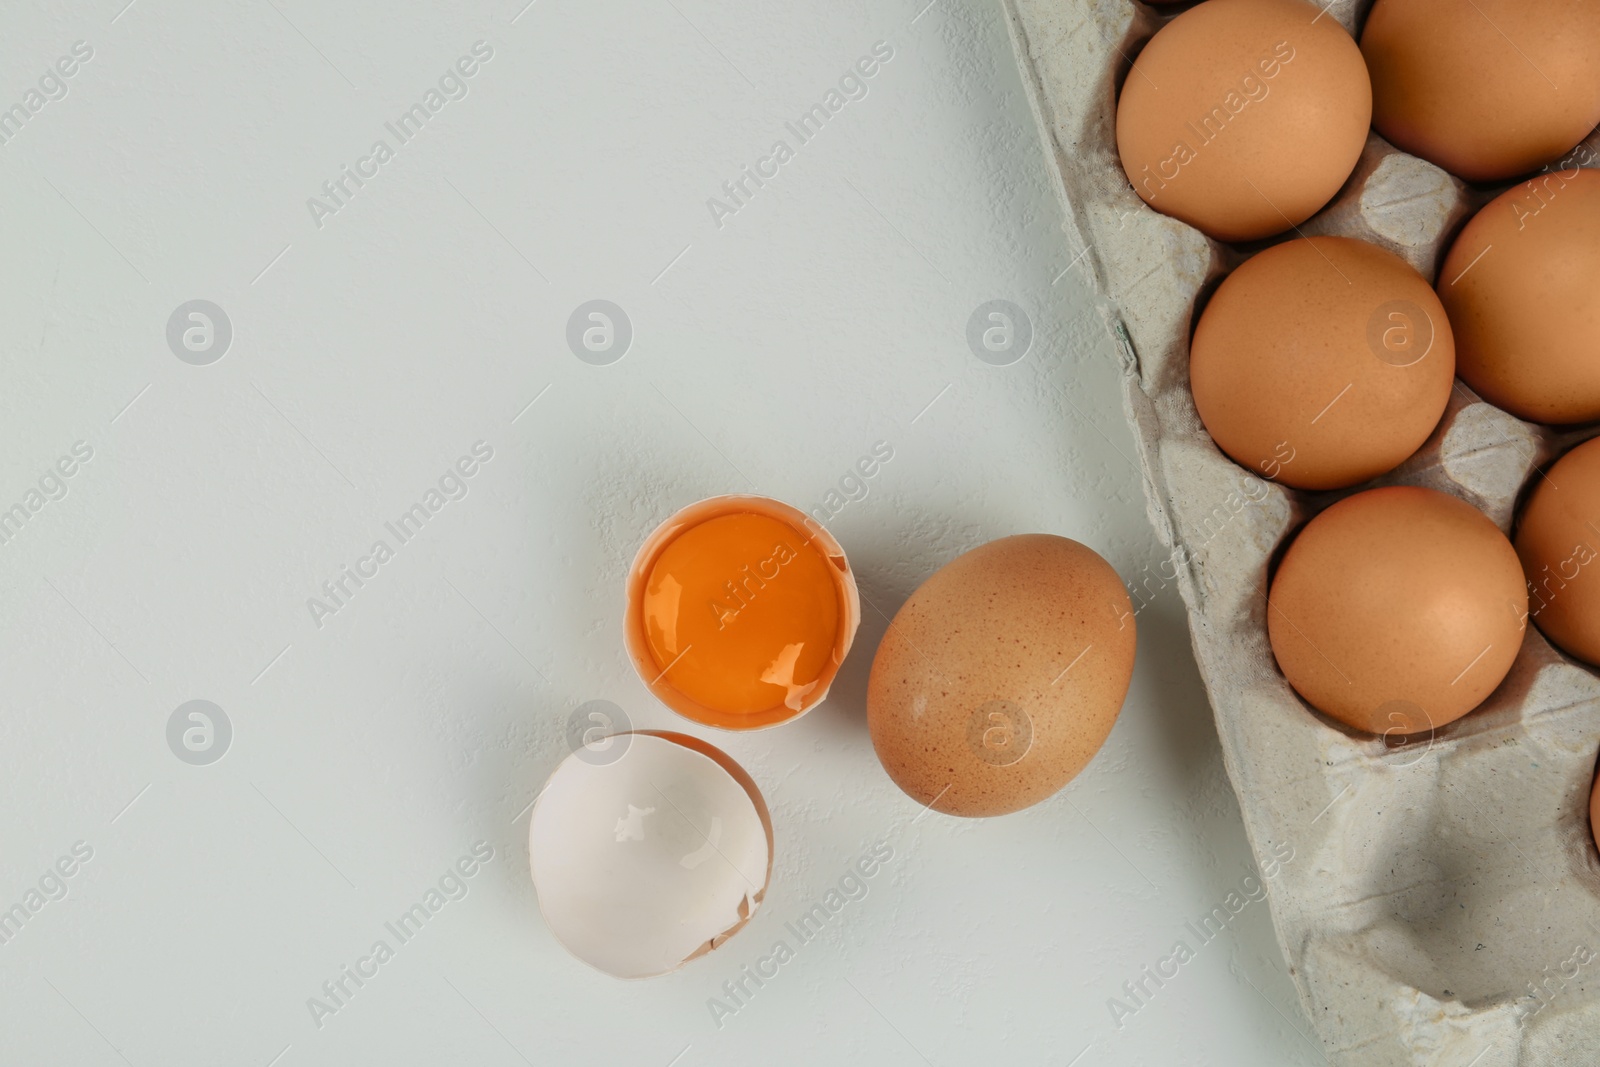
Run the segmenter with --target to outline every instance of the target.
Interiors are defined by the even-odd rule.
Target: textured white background
[[[996,821],[923,818],[877,767],[864,726],[864,681],[886,618],[871,606],[828,703],[778,731],[713,738],[752,771],[774,813],[778,862],[765,906],[742,934],[670,978],[620,984],[570,959],[541,924],[527,871],[525,808],[566,750],[562,721],[583,700],[612,699],[643,726],[683,728],[633,677],[619,638],[623,574],[639,541],[670,511],[708,494],[754,490],[810,507],[879,439],[896,455],[833,523],[872,605],[891,614],[920,581],[962,550],[1016,531],[1053,531],[1094,545],[1132,582],[1161,557],[1146,520],[1111,356],[1064,236],[997,6],[981,0],[741,5],[714,0],[362,3],[35,0],[0,13],[0,106],[11,106],[79,39],[95,54],[0,152],[0,509],[19,501],[77,440],[95,455],[0,551],[0,908],[11,906],[78,840],[94,855],[0,952],[0,1064],[609,1064],[1317,1064],[1261,903],[1203,948],[1186,929],[1249,873],[1249,857],[1173,589],[1141,611],[1137,676],[1117,729],[1087,772],[1045,805]],[[719,1031],[706,1004],[881,837],[897,854],[884,873]],[[468,87],[320,229],[305,204],[480,39],[495,51]],[[313,1023],[311,998],[480,839],[496,858],[333,1017]],[[321,629],[305,603],[481,439],[495,457]],[[735,216],[714,224],[705,200],[760,156],[878,40],[895,58]],[[1025,360],[1001,369],[975,360],[963,336],[972,309],[998,296],[1028,309],[1037,335]],[[564,324],[577,304],[600,296],[624,307],[636,333],[625,359],[595,368],[567,351]],[[235,339],[219,363],[191,367],[167,350],[167,316],[196,297],[225,308]],[[194,697],[225,708],[235,736],[220,762],[190,767],[166,746],[167,717]],[[1106,1002],[1182,937],[1198,956],[1119,1029]]]

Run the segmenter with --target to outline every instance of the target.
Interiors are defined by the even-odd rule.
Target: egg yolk
[[[784,706],[798,712],[832,655],[839,624],[837,583],[830,563],[801,530],[764,514],[735,513],[714,517],[685,530],[662,550],[648,573],[642,605],[647,643],[658,670],[675,689],[706,707],[724,713],[753,714]]]

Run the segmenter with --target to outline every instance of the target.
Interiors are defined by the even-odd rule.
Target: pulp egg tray
[[[1071,270],[1090,279],[1121,356],[1124,408],[1135,429],[1149,514],[1169,555],[1157,569],[1176,584],[1186,605],[1197,662],[1217,720],[1226,769],[1239,798],[1247,836],[1264,872],[1274,926],[1307,1017],[1330,1063],[1343,1067],[1503,1067],[1600,1062],[1600,860],[1589,831],[1588,802],[1600,740],[1600,678],[1552,648],[1531,624],[1509,677],[1478,710],[1427,737],[1377,739],[1355,735],[1304,705],[1277,668],[1265,631],[1266,591],[1271,564],[1308,518],[1348,493],[1383,484],[1425,485],[1476,505],[1509,534],[1519,496],[1534,471],[1598,429],[1562,433],[1521,421],[1483,401],[1458,380],[1444,418],[1425,446],[1394,473],[1352,490],[1308,494],[1260,479],[1228,458],[1209,440],[1188,387],[1188,339],[1199,302],[1248,255],[1146,207],[1118,164],[1115,101],[1131,60],[1169,15],[1125,0],[1003,0],[1013,45],[1064,212]],[[1503,188],[1470,187],[1430,164],[1399,151],[1373,133],[1346,187],[1301,232],[1359,237],[1397,253],[1431,280],[1460,225]],[[1355,35],[1367,4],[1340,0],[1325,13]],[[1592,135],[1567,161],[1600,162],[1600,137]]]

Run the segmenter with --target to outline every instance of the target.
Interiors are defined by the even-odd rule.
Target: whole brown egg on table
[[[1129,688],[1137,636],[1131,602],[1116,571],[1092,549],[1064,537],[1029,533],[995,540],[957,557],[925,581],[895,614],[874,658],[867,695],[868,724],[876,754],[894,782],[917,802],[942,813],[974,817],[1007,814],[1035,804],[1059,790],[1085,767],[1108,737]]]

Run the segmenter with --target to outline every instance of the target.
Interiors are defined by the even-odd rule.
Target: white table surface
[[[623,576],[637,544],[665,515],[701,496],[754,490],[810,508],[880,439],[895,455],[832,523],[871,603],[887,613],[961,550],[1009,533],[1048,530],[1090,543],[1133,582],[1162,557],[1148,524],[1111,354],[1066,241],[996,3],[979,0],[743,5],[707,0],[372,3],[29,0],[0,13],[0,107],[18,103],[78,40],[93,50],[0,148],[0,510],[21,504],[28,517],[0,548],[1,909],[22,903],[28,919],[0,949],[4,1065],[787,1064],[1316,1065],[1264,903],[1205,946],[1186,930],[1249,874],[1250,859],[1174,589],[1159,589],[1141,614],[1137,674],[1116,731],[1086,772],[1048,803],[995,821],[924,817],[877,766],[864,724],[864,682],[886,619],[868,606],[852,655],[825,705],[781,729],[736,736],[690,726],[648,698],[619,637]],[[773,810],[778,858],[757,918],[726,946],[666,978],[622,984],[569,958],[541,921],[528,875],[526,806],[565,753],[564,718],[591,698],[616,701],[637,724],[708,735],[752,772]],[[707,1005],[879,838],[896,854],[869,889],[719,1028]],[[333,1015],[314,1019],[307,1000],[356,960],[477,841],[494,857]],[[307,605],[480,440],[494,456],[335,613],[315,620]],[[1020,362],[993,367],[967,349],[967,317],[991,298],[1024,307],[1036,336]],[[597,297],[624,308],[634,335],[623,359],[592,366],[567,349],[567,317]],[[167,319],[196,298],[222,307],[234,336],[220,360],[192,366],[168,348]],[[222,759],[195,766],[168,747],[168,718],[195,698],[223,708],[233,733]],[[493,54],[406,144],[385,129],[480,40]],[[881,40],[894,54],[806,144],[787,129]],[[1196,956],[1118,1027],[1107,1003],[1182,938]],[[306,201],[385,137],[394,153],[336,212],[314,220]],[[715,219],[706,201],[785,138],[794,154],[732,214]],[[47,475],[80,441],[93,455],[58,482]]]

